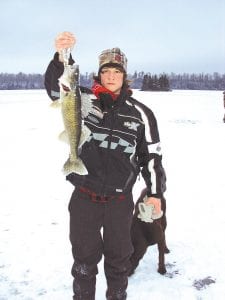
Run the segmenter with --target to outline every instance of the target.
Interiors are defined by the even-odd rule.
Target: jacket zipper
[[[113,122],[115,119],[115,112],[112,107],[112,110],[110,114],[110,121],[109,119],[110,124],[109,129],[110,127],[109,138],[107,149],[107,156],[105,162],[104,174],[104,178],[102,186],[102,196],[106,196],[106,192],[105,189],[108,177],[107,179],[108,170],[110,149],[112,139],[113,127],[114,122]]]

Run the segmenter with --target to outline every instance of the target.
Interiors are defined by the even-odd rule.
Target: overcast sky
[[[225,73],[225,0],[82,0],[0,0],[0,72],[9,72],[44,73],[48,64],[54,53],[54,39],[58,32],[71,31],[77,36],[77,43],[73,53],[74,58],[80,66],[81,73],[97,71],[98,65],[98,55],[102,50],[118,46],[128,56],[128,72],[141,71],[156,73],[167,72],[186,73],[210,73],[214,72]]]

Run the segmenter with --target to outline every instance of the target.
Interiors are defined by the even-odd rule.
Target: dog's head
[[[147,195],[147,188],[144,188],[141,192],[139,197],[137,201],[136,200],[135,209],[134,216],[135,214],[136,218],[139,213],[139,211],[138,204],[141,202],[143,202],[143,200]],[[164,196],[162,196],[161,199],[161,208],[165,216],[166,208],[166,202]]]

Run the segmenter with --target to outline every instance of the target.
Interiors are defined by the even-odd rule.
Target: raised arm
[[[55,46],[56,52],[53,58],[50,62],[45,73],[44,81],[45,87],[49,97],[54,101],[59,99],[59,90],[58,79],[62,74],[64,69],[63,60],[61,55],[62,49],[69,48],[72,50],[76,42],[76,40],[73,34],[69,32],[63,32],[59,34],[58,34],[56,38],[55,39]],[[73,64],[74,60],[70,56],[69,64]]]

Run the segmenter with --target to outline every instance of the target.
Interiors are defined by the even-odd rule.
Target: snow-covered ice
[[[133,276],[129,279],[128,300],[190,300],[194,299],[215,300],[225,299],[225,241],[224,237],[225,227],[224,211],[225,207],[225,125],[222,121],[224,112],[222,91],[189,91],[175,90],[171,92],[141,92],[134,89],[134,96],[150,107],[157,117],[163,149],[163,162],[167,175],[167,213],[168,225],[166,233],[168,246],[172,252],[166,255],[167,273],[164,277],[157,273],[158,252],[156,246],[150,247]],[[70,274],[72,263],[71,249],[68,236],[69,218],[67,207],[73,187],[65,179],[61,171],[62,166],[68,155],[67,147],[56,138],[63,128],[60,111],[50,107],[50,102],[44,90],[0,91],[0,139],[1,143],[0,172],[0,300],[66,300],[72,298],[72,278]],[[104,300],[106,286],[102,262],[100,262],[97,280],[96,300]],[[144,184],[141,179],[135,184],[134,193],[136,199]]]

